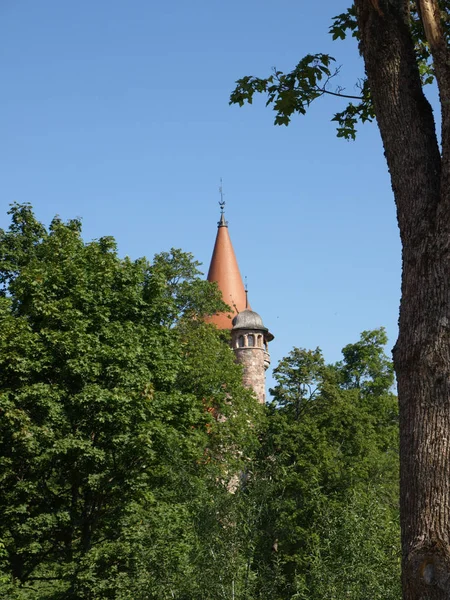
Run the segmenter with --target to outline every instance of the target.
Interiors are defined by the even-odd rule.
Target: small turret
[[[264,325],[262,320],[259,314],[247,308],[233,318],[232,337],[231,344],[236,356],[236,361],[243,366],[243,382],[245,386],[253,389],[260,403],[265,404],[265,372],[270,364],[270,356],[268,350],[268,343],[275,338]]]

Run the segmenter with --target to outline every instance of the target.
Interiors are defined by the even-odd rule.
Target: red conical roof
[[[232,329],[232,319],[236,314],[249,307],[246,300],[246,293],[229,234],[227,223],[222,212],[218,228],[215,244],[208,274],[207,280],[217,282],[219,288],[222,293],[223,301],[230,306],[232,312],[226,313],[219,313],[207,319],[207,322],[215,324],[220,329]]]

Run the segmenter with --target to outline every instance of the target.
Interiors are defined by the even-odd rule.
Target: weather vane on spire
[[[248,309],[248,287],[247,276],[245,276],[245,296],[246,304],[245,308]]]
[[[225,203],[223,190],[222,183],[222,178],[220,178],[220,184],[219,188],[220,198],[219,205],[221,210],[221,214],[225,213],[224,212]]]
[[[225,203],[223,190],[222,183],[222,178],[220,178],[220,184],[219,188],[220,198],[219,204],[221,212],[220,221],[218,222],[218,226],[221,227],[227,227],[228,223],[225,219],[224,212]]]

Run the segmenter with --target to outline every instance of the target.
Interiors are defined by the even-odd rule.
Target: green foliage
[[[387,337],[384,327],[376,330],[362,332],[360,341],[356,343],[345,346],[342,351],[344,359],[338,366],[341,376],[342,385],[347,389],[358,388],[362,394],[372,394],[377,397],[390,390],[394,383],[394,373],[392,363],[382,351],[387,343]]]
[[[290,73],[285,74],[280,71],[276,70],[269,77],[264,79],[246,76],[237,81],[237,86],[230,96],[230,104],[237,104],[241,106],[246,102],[252,104],[254,93],[267,93],[267,100],[266,105],[273,104],[276,112],[275,125],[288,125],[292,114],[296,112],[304,114],[311,103],[326,92],[320,84],[324,78],[329,79],[332,74],[329,66],[335,59],[325,54],[306,55]]]
[[[375,113],[371,99],[367,78],[362,81],[357,83],[361,94],[360,100],[357,104],[349,103],[343,111],[335,113],[331,120],[337,123],[337,136],[349,140],[349,139],[356,140],[356,126],[358,121],[364,122],[372,122],[375,118]]]
[[[314,351],[310,351],[298,348],[294,348],[287,357],[283,358],[274,370],[274,377],[277,383],[276,387],[270,391],[276,399],[277,406],[281,407],[288,412],[293,412],[293,416],[297,421],[310,401],[312,400],[319,390],[318,385],[325,373],[325,363],[321,352],[318,347]]]
[[[383,487],[369,485],[350,491],[339,504],[335,503],[326,507],[318,524],[317,533],[320,538],[320,545],[311,560],[308,593],[308,598],[364,600],[397,600],[401,598],[400,579],[399,526],[396,512],[383,495]]]
[[[277,384],[272,391],[274,399],[268,410],[268,425],[247,493],[261,506],[253,547],[252,567],[257,575],[252,597],[264,599],[275,598],[322,599],[399,598],[398,451],[397,403],[391,389],[393,383],[392,366],[383,351],[387,340],[383,328],[370,332],[363,332],[359,341],[343,348],[343,361],[334,365],[326,365],[319,349],[312,351],[295,348],[273,371]]]
[[[329,33],[331,34],[333,40],[345,40],[349,31],[353,37],[359,39],[359,34],[357,24],[356,8],[354,4],[346,11],[332,18],[332,24],[329,29]]]
[[[0,301],[0,475],[2,484],[0,536],[2,573],[0,595],[12,598],[138,598],[138,583],[133,579],[134,596],[129,593],[131,576],[143,559],[154,565],[151,579],[155,598],[172,597],[163,566],[170,571],[179,562],[181,575],[188,577],[195,536],[191,513],[219,476],[228,480],[256,439],[248,423],[257,421],[257,401],[241,384],[241,372],[231,352],[215,328],[202,323],[202,316],[224,308],[217,287],[199,279],[197,265],[189,254],[176,250],[156,256],[151,265],[145,260],[119,259],[114,240],[107,237],[85,244],[81,237],[81,222],[54,219],[47,231],[35,218],[30,207],[16,205],[11,209],[12,223],[9,230],[0,232],[0,280],[3,286]],[[218,414],[229,416],[227,422],[214,419],[209,406]],[[228,464],[226,458],[228,448],[235,448]],[[167,535],[172,544],[168,553]]]
[[[375,114],[367,78],[356,82],[355,86],[360,92],[356,95],[348,95],[341,86],[331,87],[331,81],[340,73],[340,68],[331,69],[331,65],[336,62],[334,57],[327,54],[306,55],[291,72],[285,73],[277,69],[267,78],[261,78],[246,76],[237,80],[236,87],[230,95],[230,104],[237,104],[241,106],[245,103],[252,103],[254,95],[262,93],[267,96],[266,106],[272,105],[275,115],[274,124],[279,125],[288,125],[294,113],[304,115],[313,101],[325,96],[330,96],[359,101],[356,103],[350,101],[343,110],[335,113],[331,120],[337,124],[337,136],[348,140],[356,138],[357,122],[370,122],[374,120]],[[410,0],[410,27],[415,49],[418,66],[423,85],[431,84],[434,80],[434,70],[429,46],[426,40],[416,1]],[[329,32],[333,40],[344,40],[349,34],[359,40],[355,7],[353,3],[345,12],[333,17]],[[442,23],[447,42],[450,40],[450,21],[447,0],[440,0]]]
[[[242,386],[242,373],[227,342],[227,335],[204,323],[202,316],[224,308],[217,287],[201,280],[192,257],[176,249],[156,256],[152,262],[118,258],[113,238],[83,243],[80,222],[54,219],[48,230],[37,222],[30,207],[14,205],[10,230],[0,232],[0,476],[3,490],[0,499],[0,597],[15,600],[177,600],[393,599],[398,597],[397,438],[397,410],[391,365],[383,350],[387,340],[383,329],[362,333],[360,340],[343,348],[343,361],[327,366],[320,350],[294,349],[274,370],[273,401],[264,413],[251,392]]]

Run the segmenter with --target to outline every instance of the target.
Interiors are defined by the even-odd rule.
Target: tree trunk
[[[362,52],[392,181],[402,244],[402,295],[399,324],[399,337],[394,350],[394,363],[397,376],[400,411],[400,465],[403,595],[404,600],[448,600],[450,596],[450,288],[450,213],[449,164],[447,142],[449,125],[444,125],[442,159],[440,154],[431,107],[423,94],[408,21],[408,0],[356,0]],[[440,81],[441,102],[450,95]]]

